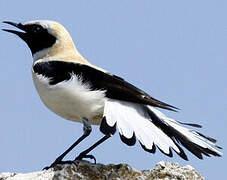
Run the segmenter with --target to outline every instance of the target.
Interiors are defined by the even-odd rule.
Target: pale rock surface
[[[89,162],[85,161],[76,161],[75,164],[58,165],[53,168],[47,170],[36,172],[24,174],[18,173],[0,173],[0,180],[204,180],[204,178],[197,172],[195,170],[192,166],[186,165],[188,166],[182,166],[177,163],[164,162],[164,161],[159,162],[153,170],[146,170],[138,171],[132,168],[126,164],[113,165],[113,164],[106,165],[100,164],[93,164]]]

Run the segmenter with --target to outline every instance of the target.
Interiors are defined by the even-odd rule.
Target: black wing
[[[131,102],[142,104],[150,105],[152,106],[170,110],[175,111],[176,107],[167,104],[153,98],[143,91],[137,88],[123,79],[117,76],[103,72],[86,65],[77,63],[70,62],[53,61],[45,62],[36,63],[33,68],[34,72],[38,74],[41,74],[46,77],[50,78],[50,85],[54,85],[60,82],[71,79],[72,74],[79,76],[84,83],[89,83],[92,90],[106,90],[106,97],[113,99],[121,100]]]

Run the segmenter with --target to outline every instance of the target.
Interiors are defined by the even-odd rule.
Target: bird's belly
[[[66,119],[73,121],[77,121],[81,122],[81,119],[84,118],[88,119],[89,123],[94,124],[100,124],[103,115],[105,100],[105,91],[91,91],[86,84],[85,86],[79,82],[76,76],[68,81],[61,82],[55,85],[49,85],[49,80],[40,75],[33,74],[33,79],[36,87],[41,99],[48,108],[57,114]]]

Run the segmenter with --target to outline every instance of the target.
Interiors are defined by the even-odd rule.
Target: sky
[[[58,1],[50,0],[28,1],[0,0],[0,22],[5,20],[17,22],[23,22],[38,19],[45,19],[58,21],[68,29],[80,53],[92,63],[106,69],[110,72],[119,76],[147,92],[153,97],[180,108],[180,112],[176,113],[164,110],[163,113],[177,120],[185,122],[198,123],[203,125],[201,132],[217,139],[219,146],[223,147],[223,158],[213,157],[200,160],[187,151],[189,161],[184,161],[175,153],[172,159],[157,151],[154,155],[144,151],[138,143],[131,148],[121,142],[118,133],[91,152],[99,163],[110,164],[126,163],[139,170],[154,168],[155,164],[163,160],[192,166],[207,179],[216,179],[226,177],[226,163],[227,135],[226,131],[227,123],[227,23],[227,0],[199,0],[184,1],[176,0],[169,1],[135,0],[94,1],[96,0]],[[46,108],[41,101],[34,87],[31,74],[32,57],[29,49],[25,43],[14,35],[0,31],[0,60],[1,74],[0,79],[1,85],[0,92],[1,96],[0,107],[1,112],[0,121],[0,172],[29,172],[38,171],[49,165],[82,134],[82,124],[73,122],[67,121],[56,115]],[[95,125],[91,135],[66,157],[66,159],[73,159],[103,135]],[[1,23],[0,28],[8,28],[9,26]]]

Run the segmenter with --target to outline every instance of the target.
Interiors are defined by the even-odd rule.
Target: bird
[[[104,134],[102,138],[80,153],[73,161],[85,158],[90,158],[96,160],[94,156],[89,153],[99,145],[114,135],[118,131],[121,141],[127,145],[132,146],[138,141],[143,149],[148,152],[153,153],[158,149],[167,156],[172,157],[173,151],[185,160],[189,160],[183,148],[184,147],[201,160],[204,156],[222,156],[221,147],[216,144],[216,140],[197,131],[193,128],[201,128],[200,124],[185,123],[178,121],[166,116],[160,109],[175,111],[180,111],[176,107],[158,100],[152,97],[147,93],[118,76],[111,73],[104,69],[92,64],[79,53],[69,33],[64,26],[55,21],[47,20],[35,20],[22,23],[17,23],[9,21],[2,22],[13,26],[20,30],[4,29],[1,30],[17,35],[27,44],[31,51],[33,59],[32,74],[34,84],[43,103],[52,111],[63,118],[71,121],[83,123],[83,134],[48,167],[52,167],[58,164],[64,163],[63,158],[84,139],[89,136],[92,130],[92,125],[98,125],[101,132]]]

